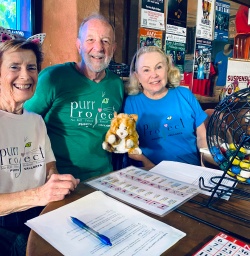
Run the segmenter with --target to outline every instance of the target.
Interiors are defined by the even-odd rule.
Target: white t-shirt
[[[46,175],[46,163],[53,161],[55,161],[55,159],[45,125],[42,117],[34,113],[29,112],[25,110],[22,115],[17,115],[0,110],[0,193],[4,193],[15,192],[37,187],[45,183]]]

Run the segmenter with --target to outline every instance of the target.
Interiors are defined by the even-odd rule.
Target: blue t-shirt
[[[225,86],[226,84],[226,79],[228,63],[228,58],[234,57],[233,56],[233,51],[232,51],[227,55],[224,54],[223,51],[219,51],[221,52],[218,52],[215,58],[214,64],[217,66],[218,72],[218,77],[216,83],[217,86]]]
[[[155,164],[157,164],[164,160],[174,161],[197,165],[200,165],[200,157],[197,145],[196,129],[203,123],[207,116],[207,114],[202,110],[198,101],[189,89],[182,87],[175,88],[170,88],[167,94],[163,98],[156,100],[151,99],[147,97],[142,93],[132,96],[128,96],[125,101],[124,112],[130,114],[138,114],[137,131],[139,135],[139,145],[144,155],[150,159]]]

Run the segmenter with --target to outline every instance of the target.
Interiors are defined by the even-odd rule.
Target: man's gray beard
[[[88,68],[92,71],[97,73],[102,71],[106,69],[109,65],[110,62],[112,58],[111,56],[106,59],[108,60],[104,60],[106,61],[102,64],[101,65],[98,69],[95,69],[92,65],[92,64],[88,59],[86,60],[85,61],[86,66],[88,66]]]

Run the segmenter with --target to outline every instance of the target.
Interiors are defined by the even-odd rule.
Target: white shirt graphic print
[[[46,163],[50,162],[55,160],[47,133],[45,125],[42,119],[39,115],[25,111],[22,115],[17,115],[9,113],[0,110],[0,193],[7,193],[19,191],[36,187],[45,183],[46,175]]]

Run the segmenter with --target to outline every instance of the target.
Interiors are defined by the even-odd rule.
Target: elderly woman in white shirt
[[[25,255],[27,241],[29,230],[24,223],[29,219],[38,215],[44,206],[51,202],[61,200],[68,194],[75,189],[79,182],[79,180],[68,174],[61,175],[57,172],[55,159],[43,120],[40,116],[34,113],[28,112],[23,109],[23,103],[32,97],[36,88],[37,81],[42,59],[42,53],[40,50],[40,44],[36,41],[21,39],[11,39],[5,41],[1,39],[0,46],[0,248],[2,255]],[[4,38],[3,32],[0,39]]]

